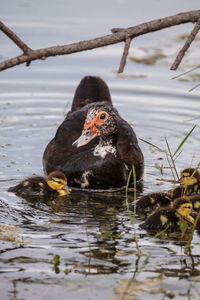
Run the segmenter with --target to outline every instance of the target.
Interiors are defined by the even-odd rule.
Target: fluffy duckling
[[[166,192],[150,193],[139,198],[136,207],[137,208],[137,212],[141,213],[146,214],[162,206],[166,206],[170,205],[173,200],[180,197],[186,197],[200,193],[200,174],[197,169],[192,168],[189,168],[182,170],[180,175],[182,183],[178,186],[171,190]]]
[[[166,230],[173,231],[179,229],[180,231],[180,220],[182,220],[186,222],[190,226],[194,224],[194,220],[192,216],[191,215],[193,210],[193,206],[192,204],[188,199],[184,198],[176,198],[172,203],[172,204],[166,207],[161,207],[157,209],[149,215],[145,221],[141,226],[141,228],[145,229],[160,230],[168,229]]]
[[[38,176],[34,177],[27,178],[17,185],[8,189],[9,192],[13,192],[21,196],[38,196],[42,197],[47,196],[64,196],[69,194],[71,190],[67,185],[67,179],[65,175],[62,172],[58,171],[53,171],[46,178]]]
[[[184,185],[186,191],[186,195],[196,194],[200,193],[200,174],[198,170],[193,168],[186,168],[188,169],[184,169],[181,173],[181,180]]]
[[[193,206],[193,210],[198,213],[200,210],[200,195],[193,195],[186,198],[191,202]]]
[[[136,205],[136,211],[139,213],[145,214],[145,215],[160,207],[161,206],[167,206],[171,204],[172,198],[170,194],[168,193],[162,192],[158,192],[156,193],[150,193],[140,197],[137,202]]]

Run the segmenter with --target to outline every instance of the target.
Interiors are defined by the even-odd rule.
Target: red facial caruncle
[[[109,116],[107,112],[103,111],[99,111],[101,112],[98,112],[95,118],[93,119],[88,123],[87,124],[87,119],[85,120],[84,129],[85,130],[86,130],[91,127],[91,131],[93,134],[97,134],[98,136],[99,132],[96,126],[96,125],[98,126],[102,126],[108,117]]]
[[[101,111],[96,114],[96,116],[89,122],[88,123],[86,118],[84,125],[84,128],[81,135],[73,144],[73,146],[79,147],[84,145],[88,143],[97,136],[100,135],[99,128],[99,127],[103,125],[106,120],[108,119],[109,115],[108,113],[104,111]]]

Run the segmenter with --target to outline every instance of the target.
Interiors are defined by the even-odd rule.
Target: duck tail
[[[88,104],[91,103],[103,101],[107,102],[111,104],[112,104],[110,93],[109,89],[107,85],[100,77],[92,76],[85,76],[80,82],[77,88],[76,89],[73,100],[71,110],[71,112],[78,110]]]

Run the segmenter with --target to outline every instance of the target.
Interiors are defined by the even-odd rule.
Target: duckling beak
[[[197,184],[198,181],[197,180],[195,177],[191,176],[192,177],[184,177],[182,178],[182,182],[183,182],[185,186],[192,186],[196,184]]]
[[[66,185],[64,185],[62,189],[65,190],[69,192],[71,192],[73,190],[70,188],[69,187],[66,183]]]
[[[88,143],[98,135],[98,131],[96,131],[94,132],[91,127],[85,130],[83,130],[81,135],[78,139],[73,142],[72,146],[77,147],[77,148],[87,144]]]
[[[198,215],[197,211],[193,210],[192,209],[191,215],[192,217],[196,217]]]

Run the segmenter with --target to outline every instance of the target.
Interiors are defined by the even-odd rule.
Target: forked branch
[[[177,70],[177,69],[183,58],[186,52],[195,38],[198,33],[200,29],[200,19],[199,19],[194,28],[188,37],[183,47],[179,52],[171,68],[171,70]]]
[[[129,50],[130,44],[132,39],[136,37],[147,33],[156,31],[173,26],[182,24],[190,22],[197,23],[191,35],[191,39],[188,38],[187,45],[182,52],[182,57],[184,56],[185,52],[189,47],[198,31],[199,30],[200,10],[195,10],[197,11],[192,11],[178,14],[160,19],[155,20],[151,21],[132,27],[120,29],[112,29],[112,34],[111,34],[93,39],[70,44],[68,45],[61,45],[46,48],[38,49],[34,50],[30,48],[13,32],[4,24],[0,21],[0,30],[4,32],[23,52],[21,55],[11,58],[0,63],[0,71],[2,71],[20,64],[25,63],[29,65],[31,61],[39,59],[44,59],[48,57],[60,55],[64,55],[93,49],[110,45],[122,42],[125,42],[124,52],[122,57],[120,67],[118,72],[123,72]],[[179,63],[176,65],[178,66],[181,60],[179,58]]]

